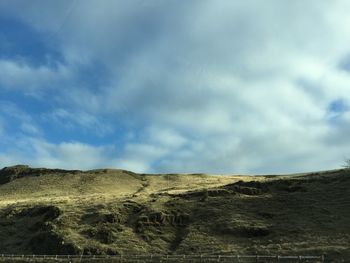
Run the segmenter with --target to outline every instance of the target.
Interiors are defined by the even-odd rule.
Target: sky
[[[74,169],[117,168],[144,173],[276,174],[340,168],[346,158],[350,157],[350,1],[302,0],[289,1],[273,0],[182,0],[62,0],[58,1],[36,0],[0,0],[0,167],[23,164],[39,167]]]

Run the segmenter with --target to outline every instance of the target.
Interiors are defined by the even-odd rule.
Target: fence
[[[261,263],[268,262],[279,262],[283,263],[292,262],[325,262],[324,256],[305,256],[267,255],[209,255],[205,254],[199,255],[158,255],[154,254],[140,255],[18,255],[0,254],[0,261],[5,262],[64,262],[138,262],[257,262]]]

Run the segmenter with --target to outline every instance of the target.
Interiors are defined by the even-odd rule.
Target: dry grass
[[[295,254],[327,254],[329,258],[339,259],[349,257],[350,245],[350,199],[348,190],[350,186],[350,174],[348,169],[309,174],[302,174],[286,176],[219,176],[198,174],[194,175],[141,175],[121,170],[98,170],[83,172],[38,170],[27,168],[10,181],[0,184],[0,250],[4,253],[31,253],[60,254],[64,253],[105,254],[136,253],[209,253],[214,251],[224,253]]]

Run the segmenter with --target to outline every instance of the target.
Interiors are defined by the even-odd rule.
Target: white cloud
[[[107,84],[98,87],[93,91],[84,86],[71,88],[61,93],[62,109],[55,110],[51,115],[59,121],[66,121],[86,127],[101,126],[101,120],[107,118],[112,122],[121,122],[132,129],[136,135],[126,141],[126,145],[111,160],[105,148],[90,148],[77,142],[73,144],[44,145],[39,149],[59,149],[54,157],[47,152],[42,152],[42,163],[75,166],[69,161],[70,153],[77,152],[74,162],[83,165],[78,158],[90,160],[92,165],[108,165],[111,161],[121,167],[137,171],[191,172],[196,171],[219,173],[244,172],[288,172],[332,168],[337,167],[345,155],[349,154],[350,143],[347,139],[348,129],[348,113],[344,113],[337,123],[330,122],[328,115],[330,103],[338,99],[350,101],[350,73],[340,66],[344,59],[349,59],[350,33],[346,25],[350,24],[349,1],[293,1],[289,2],[273,1],[194,1],[186,2],[150,0],[146,2],[98,1],[85,1],[77,4],[64,22],[64,27],[52,38],[59,42],[66,60],[76,66],[88,64],[97,59],[111,72]],[[34,69],[11,61],[0,61],[0,82],[7,87],[42,87],[51,82],[69,78],[71,71],[63,67],[56,72],[43,67]],[[60,23],[58,18],[70,8],[68,1],[52,5],[44,4],[40,14],[31,9],[23,13],[12,7],[10,11],[39,30],[54,32]],[[67,112],[66,105],[74,110],[77,115]]]
[[[54,87],[53,83],[58,81],[62,82],[69,77],[70,73],[67,68],[60,64],[57,69],[49,68],[45,66],[34,67],[25,63],[20,61],[8,60],[0,60],[0,86],[5,89],[13,90],[18,89],[30,94],[34,92],[39,89],[50,89]]]
[[[122,152],[119,154],[122,156],[116,159],[116,164],[121,168],[143,173],[148,172],[157,172],[157,163],[168,156],[171,156],[187,144],[187,139],[177,132],[163,127],[157,127],[153,126],[144,130],[137,142],[130,142],[126,144]]]
[[[78,142],[63,142],[56,144],[48,142],[46,140],[39,137],[34,137],[22,136],[16,140],[18,140],[12,149],[8,150],[8,152],[0,154],[0,166],[5,166],[23,163],[36,167],[60,168],[71,169],[88,169],[108,167],[117,168],[113,162],[113,155],[115,155],[115,149],[111,146],[95,146]]]
[[[156,161],[160,158],[183,146],[185,141],[183,137],[172,131],[152,128],[144,132],[140,142],[127,143],[124,148],[118,148],[114,145],[108,145],[96,146],[75,141],[69,142],[52,143],[39,136],[20,135],[15,138],[9,137],[7,144],[12,146],[8,148],[5,152],[0,154],[0,167],[24,163],[36,167],[42,166],[52,168],[79,169],[87,169],[102,168],[106,167],[128,169],[137,172],[148,172],[153,171],[151,163]]]

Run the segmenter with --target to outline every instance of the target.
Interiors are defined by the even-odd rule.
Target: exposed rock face
[[[61,210],[57,207],[49,205],[39,205],[27,208],[22,208],[11,206],[1,212],[0,217],[0,226],[7,226],[11,228],[4,231],[8,231],[9,237],[6,241],[9,247],[15,246],[10,242],[19,242],[15,240],[21,240],[26,249],[30,249],[30,253],[39,254],[75,254],[79,252],[79,249],[74,245],[65,241],[63,236],[56,231],[55,220],[61,216]],[[12,232],[11,227],[12,228],[17,229],[13,234]]]
[[[269,190],[268,186],[265,184],[258,182],[252,181],[254,182],[247,182],[239,181],[239,182],[229,185],[228,184],[225,188],[229,189],[237,193],[248,195],[261,195],[268,192]]]
[[[190,217],[188,214],[184,213],[172,212],[154,211],[147,214],[142,215],[138,218],[137,223],[139,227],[143,226],[152,225],[165,226],[163,225],[181,226],[185,226],[189,223],[190,219]]]

